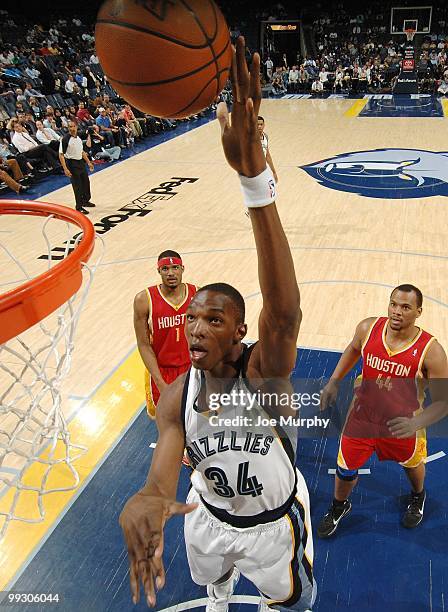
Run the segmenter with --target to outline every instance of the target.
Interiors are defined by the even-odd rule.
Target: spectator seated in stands
[[[35,136],[37,141],[41,144],[48,145],[57,152],[59,152],[59,142],[61,138],[51,127],[49,128],[45,127],[42,122],[38,120],[36,124],[37,131]]]
[[[283,84],[283,82],[281,78],[274,78],[272,84],[272,93],[275,95],[284,95],[287,91]]]
[[[34,118],[34,120],[42,120],[44,116],[44,112],[34,97],[30,97],[32,98],[29,98],[29,108]]]
[[[65,96],[67,97],[71,97],[74,91],[75,85],[76,84],[74,80],[73,74],[69,74],[66,82],[65,83],[64,88]]]
[[[93,125],[87,129],[87,137],[85,145],[85,150],[92,159],[98,160],[115,161],[119,159],[121,154],[121,148],[118,146],[107,147],[105,138],[100,133],[100,129],[98,125]]]
[[[18,122],[14,124],[14,135],[12,138],[12,143],[19,152],[24,154],[29,160],[42,160],[47,169],[59,169],[59,159],[58,154],[47,145],[41,144],[41,145],[28,134],[23,126]]]
[[[30,98],[35,97],[33,98],[41,97],[45,97],[43,94],[33,88],[31,83],[27,82],[25,86],[24,94],[25,98]]]
[[[442,95],[448,95],[448,74],[446,74],[444,78],[441,80],[437,90],[437,92],[441,94]]]
[[[22,89],[20,88],[16,88],[15,91],[16,105],[18,101],[20,103],[26,102],[26,97],[24,94]]]
[[[100,127],[100,131],[101,135],[106,137],[110,146],[119,145],[120,141],[123,149],[126,145],[122,142],[122,138],[120,136],[120,131],[118,127],[114,126],[111,118],[104,107],[98,108],[99,114],[96,118],[95,123]]]
[[[94,123],[94,119],[87,108],[85,108],[85,103],[82,101],[80,101],[77,112],[76,113],[76,117],[78,121],[78,123],[82,123],[86,125],[91,125]]]
[[[321,96],[323,93],[324,89],[322,81],[320,79],[316,78],[313,82],[311,88],[311,93],[316,96]]]
[[[0,181],[4,182],[14,191],[18,194],[27,190],[28,188],[20,183],[15,179],[11,177],[9,173],[11,168],[15,175],[19,177],[19,181],[24,178],[22,173],[17,163],[14,169],[6,162],[0,159]]]
[[[298,88],[299,72],[297,68],[297,66],[293,66],[289,72],[289,86],[288,90],[293,93],[296,93]]]
[[[14,179],[15,177],[14,172],[15,162],[17,162],[21,171],[23,176],[27,179],[31,179],[34,178],[33,167],[28,161],[24,155],[20,154],[14,155],[8,145],[0,142],[0,161],[8,163],[7,164],[13,172]]]
[[[133,134],[136,139],[139,139],[143,137],[143,128],[141,124],[141,120],[138,120],[135,116],[129,104],[126,104],[122,110],[122,115],[126,122],[129,128],[131,128]],[[143,125],[145,123],[143,119]]]

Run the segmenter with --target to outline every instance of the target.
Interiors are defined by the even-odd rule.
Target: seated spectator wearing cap
[[[99,114],[96,118],[95,123],[99,126],[100,130],[100,134],[106,138],[110,146],[114,146],[114,145],[119,143],[120,139],[120,135],[118,127],[114,127],[111,118],[107,114],[106,109],[100,106],[98,110]]]
[[[46,128],[41,121],[37,120],[36,123],[37,132],[36,130],[36,140],[41,144],[48,145],[57,152],[59,152],[59,142],[61,137],[51,128]]]
[[[57,155],[49,145],[40,144],[29,135],[21,124],[18,122],[14,124],[14,135],[12,138],[12,143],[20,153],[23,153],[27,158],[32,160],[35,159],[42,160],[46,166],[52,169],[56,169],[59,168],[59,159]]]

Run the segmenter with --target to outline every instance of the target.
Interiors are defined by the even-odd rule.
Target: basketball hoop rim
[[[14,200],[0,200],[0,215],[9,214],[49,217],[53,216],[57,219],[71,223],[79,227],[83,231],[83,236],[74,249],[69,255],[45,272],[9,291],[0,295],[0,344],[4,343],[31,327],[50,314],[75,294],[82,284],[82,264],[88,261],[94,249],[95,237],[95,231],[92,222],[79,212],[61,205],[38,201]]]
[[[407,28],[409,29],[405,29],[404,32],[406,34],[408,42],[410,42],[414,39],[413,38],[415,35],[416,30],[412,28]]]

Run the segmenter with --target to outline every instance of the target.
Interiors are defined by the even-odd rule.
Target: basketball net
[[[405,32],[407,38],[407,42],[412,42],[414,38],[415,34],[415,30],[413,29],[406,29]]]
[[[63,411],[62,383],[70,370],[77,324],[91,285],[94,273],[103,255],[104,246],[92,267],[82,261],[76,262],[82,275],[80,288],[66,301],[41,321],[0,345],[0,539],[4,535],[11,521],[34,523],[43,522],[45,515],[44,496],[59,491],[70,491],[78,486],[80,479],[74,463],[88,449],[72,442],[68,426],[67,410]],[[60,217],[40,213],[46,219],[34,221],[38,227],[41,223],[41,232],[47,252],[45,266],[57,276],[56,270],[62,255],[63,261],[73,257],[82,240],[87,241],[83,232],[73,241],[73,221],[65,223],[65,229]],[[19,292],[26,282],[36,277],[28,268],[36,269],[36,254],[26,263],[7,243],[9,231],[3,237],[0,233],[0,267],[9,271],[10,286],[19,275],[21,284],[14,290]],[[65,248],[57,251],[57,263],[52,256],[52,247],[59,247],[65,238]],[[24,223],[14,210],[8,221]],[[52,233],[57,235],[57,244],[51,244]],[[56,232],[49,230],[54,223],[59,226]],[[94,236],[93,226],[91,240],[93,250]],[[61,274],[61,285],[66,282]],[[71,211],[69,215],[81,214]],[[0,303],[6,294],[1,294]],[[36,212],[26,212],[32,216]],[[84,259],[89,259],[90,253]]]

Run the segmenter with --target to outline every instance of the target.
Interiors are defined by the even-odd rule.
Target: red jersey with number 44
[[[188,346],[184,331],[186,311],[197,289],[195,285],[184,283],[186,290],[185,299],[179,305],[175,305],[162,295],[159,285],[147,288],[152,333],[151,338],[151,343],[159,366],[166,367],[177,367],[189,364],[190,360]]]
[[[422,407],[424,396],[423,365],[426,353],[435,338],[420,328],[413,340],[407,345],[397,351],[393,351],[387,346],[386,337],[388,317],[380,317],[373,323],[362,348],[363,365],[362,372],[362,381],[356,392],[356,399],[354,409],[354,418],[362,418],[374,423],[383,423],[398,416],[411,416]]]

